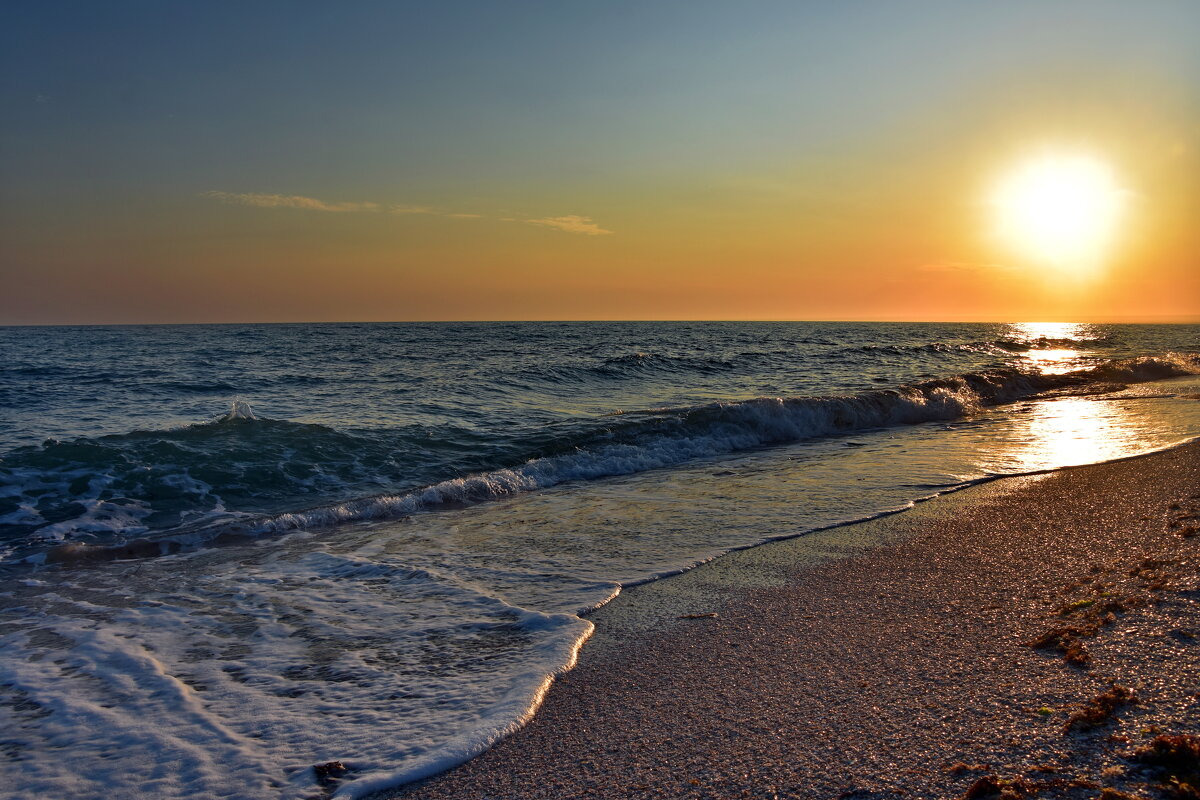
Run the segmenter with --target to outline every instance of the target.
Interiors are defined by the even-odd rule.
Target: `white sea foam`
[[[145,503],[134,501],[119,503],[104,500],[84,498],[76,502],[82,506],[82,512],[69,520],[39,527],[36,532],[36,537],[44,541],[63,541],[69,536],[76,536],[81,533],[119,533],[123,535],[136,535],[145,532],[150,529],[141,522],[150,514],[151,510]]]
[[[46,520],[41,515],[30,503],[18,503],[16,509],[6,514],[0,515],[0,525],[25,525],[36,526],[46,524]]]
[[[248,402],[239,398],[232,401],[230,411],[219,419],[221,421],[246,420],[256,420],[257,418]]]
[[[7,745],[22,761],[16,796],[127,797],[298,797],[312,791],[314,764],[341,759],[352,769],[343,796],[429,774],[471,757],[528,719],[555,674],[569,667],[592,625],[574,616],[522,610],[427,571],[384,560],[367,560],[317,551],[259,563],[209,559],[200,574],[164,561],[96,583],[92,574],[75,586],[23,586],[18,631],[0,638],[3,660],[0,712]]]

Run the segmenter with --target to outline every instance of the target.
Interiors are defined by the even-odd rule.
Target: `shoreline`
[[[732,547],[703,562],[653,575],[642,579],[623,584],[619,593],[604,602],[585,612],[579,614],[580,618],[589,619],[598,611],[630,591],[651,583],[680,576],[734,553],[824,533],[841,528],[867,524],[883,518],[911,512],[920,505],[998,481],[1045,476],[1067,470],[1121,463],[1125,461],[1138,460],[1192,445],[1200,445],[1200,436],[1193,436],[1158,449],[1085,464],[1070,464],[1065,466],[1010,473],[994,473],[943,488],[931,494],[913,499],[905,506],[883,510],[860,517],[811,528],[799,533],[792,533]]]
[[[1135,785],[1153,793],[1153,777],[1122,759],[1117,746],[1058,732],[1071,712],[1117,679],[1151,686],[1150,695],[1126,713],[1148,718],[1200,689],[1194,587],[1200,538],[1183,537],[1167,518],[1137,512],[1144,506],[1178,506],[1185,515],[1200,512],[1200,442],[1099,464],[978,481],[894,513],[726,553],[685,573],[631,587],[587,617],[597,626],[575,669],[559,677],[529,725],[453,770],[373,797],[417,798],[656,797],[958,797],[975,782],[990,780],[1054,786],[1071,797],[1070,780],[1115,787]],[[1080,669],[1027,644],[1050,626],[1088,613],[1098,584],[1140,583],[1126,574],[1157,553],[1159,588],[1104,623],[1083,644],[1093,662]],[[1155,662],[1163,648],[1190,663],[1172,671]],[[1150,635],[1181,615],[1175,638]],[[1131,650],[1130,637],[1151,636],[1153,647]],[[962,739],[967,724],[987,732]],[[1194,721],[1175,732],[1200,733]],[[1140,632],[1114,638],[1109,630]]]

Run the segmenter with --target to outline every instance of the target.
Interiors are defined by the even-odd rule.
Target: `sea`
[[[475,755],[529,720],[556,675],[571,667],[594,627],[586,615],[632,585],[665,578],[736,549],[898,511],[978,481],[1134,456],[1200,437],[1200,325],[932,324],[801,322],[538,323],[216,325],[0,328],[0,756],[7,765],[0,796],[98,798],[356,798],[445,770]]]

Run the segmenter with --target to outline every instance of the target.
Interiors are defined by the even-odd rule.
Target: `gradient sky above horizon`
[[[0,324],[465,319],[803,319],[1193,321],[1200,312],[1200,2],[813,2],[435,3],[134,2],[6,4],[0,36]],[[1067,276],[1024,261],[989,235],[987,189],[1025,156],[1054,149],[1093,154],[1111,166],[1129,200],[1109,258],[1086,276]]]

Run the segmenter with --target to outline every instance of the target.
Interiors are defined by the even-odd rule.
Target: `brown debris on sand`
[[[1011,779],[1003,779],[994,774],[988,774],[976,780],[958,800],[1023,800],[1040,797],[1047,791],[1058,793],[1064,790],[1077,789],[1096,789],[1101,787],[1093,781],[1085,778],[1056,778],[1048,780],[1035,780],[1022,776]],[[1108,800],[1104,796],[1102,790],[1101,799]],[[1119,800],[1116,796],[1110,800]]]
[[[1145,796],[1128,793],[1110,787],[1106,787],[1102,789],[1097,800],[1146,800]]]
[[[1097,631],[1096,625],[1068,625],[1050,629],[1025,645],[1037,650],[1053,650],[1061,653],[1065,662],[1073,666],[1085,667],[1091,662],[1091,656],[1081,640],[1082,638],[1094,636]]]
[[[1144,764],[1149,764],[1175,770],[1200,770],[1200,736],[1184,734],[1171,735],[1159,734],[1149,744],[1137,749],[1131,759]]]
[[[990,770],[990,766],[986,764],[970,764],[961,761],[947,765],[943,770],[952,775],[960,775],[967,772],[986,772]]]
[[[1151,592],[1161,592],[1171,587],[1170,579],[1180,577],[1168,568],[1178,565],[1178,560],[1142,557],[1131,569],[1112,565],[1106,568],[1096,564],[1089,566],[1089,575],[1066,586],[1068,594],[1084,588],[1091,596],[1061,602],[1054,615],[1065,621],[1050,628],[1025,644],[1033,649],[1058,652],[1068,665],[1088,669],[1092,664],[1092,656],[1083,640],[1093,638],[1118,621],[1118,615],[1152,604],[1155,600]],[[1119,592],[1109,589],[1099,578],[1109,582],[1122,584],[1124,588]]]
[[[1091,655],[1082,640],[1094,637],[1105,627],[1115,624],[1118,615],[1145,604],[1146,600],[1135,595],[1115,596],[1102,591],[1102,587],[1094,587],[1100,593],[1096,596],[1070,602],[1057,609],[1057,616],[1067,618],[1070,622],[1051,628],[1025,644],[1034,649],[1061,652],[1064,661],[1070,665],[1086,669],[1091,663]],[[1130,577],[1142,576],[1142,566],[1128,573]],[[1100,571],[1099,567],[1093,564],[1092,571]]]
[[[1135,692],[1129,688],[1113,684],[1109,689],[1093,698],[1081,709],[1070,715],[1064,726],[1064,733],[1074,730],[1087,730],[1101,726],[1110,721],[1117,710],[1123,707],[1138,702]]]
[[[960,800],[983,800],[987,798],[1000,798],[1005,788],[995,775],[985,775],[972,783],[965,793],[961,796]]]
[[[1158,769],[1164,793],[1173,800],[1200,800],[1200,736],[1188,734],[1159,734],[1150,743],[1135,750],[1130,757],[1132,761]]]
[[[1169,517],[1168,526],[1183,538],[1193,538],[1200,535],[1200,529],[1197,525],[1200,521],[1200,505],[1190,502],[1185,505],[1180,503],[1174,503],[1168,506]]]

